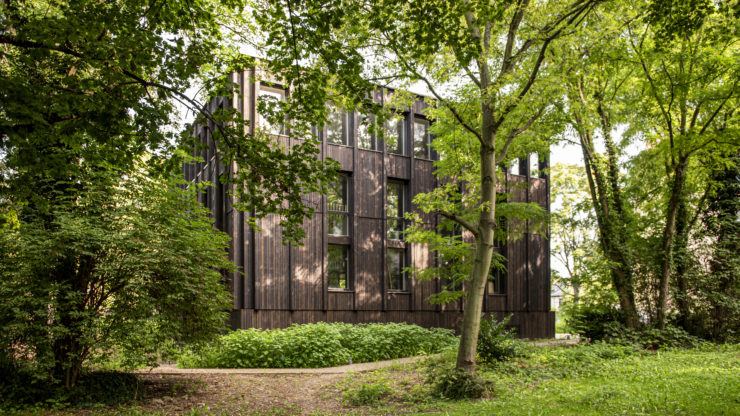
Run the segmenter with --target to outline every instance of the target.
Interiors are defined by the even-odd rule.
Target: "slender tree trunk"
[[[491,264],[491,260],[494,248],[496,181],[495,150],[495,135],[491,128],[493,117],[492,110],[485,102],[482,107],[483,112],[482,123],[483,141],[480,152],[481,162],[481,203],[487,205],[480,214],[475,249],[475,258],[468,285],[461,332],[461,339],[457,359],[456,368],[470,372],[475,372],[477,345],[485,288]]]
[[[657,323],[660,330],[665,328],[668,297],[672,267],[673,241],[675,234],[676,218],[683,192],[688,164],[688,159],[682,156],[675,168],[670,198],[666,214],[666,221],[663,234],[661,269],[659,279],[659,289],[657,311]]]

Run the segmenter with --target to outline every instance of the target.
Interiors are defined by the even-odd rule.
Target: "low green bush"
[[[603,305],[580,305],[572,307],[566,319],[566,324],[573,332],[578,334],[593,341],[604,340],[608,335],[609,329],[612,324],[621,321],[622,311]]]
[[[392,393],[392,389],[385,381],[379,381],[374,383],[362,384],[358,389],[352,389],[342,393],[342,398],[349,404],[353,406],[372,406],[376,405],[385,397]]]
[[[317,323],[313,324],[295,325],[287,328],[270,330],[251,329],[234,331],[219,338],[216,342],[198,350],[189,351],[182,355],[178,362],[181,367],[190,368],[305,368],[326,367],[354,363],[375,361],[436,353],[457,343],[452,331],[437,328],[433,329],[425,329],[415,325],[396,323],[355,325],[343,323]]]
[[[507,329],[507,325],[511,317],[511,314],[498,323],[495,319],[495,316],[491,315],[481,319],[480,329],[478,337],[477,351],[480,361],[487,363],[491,363],[501,361],[506,361],[521,356],[524,350],[524,342],[514,338],[515,333],[514,329]]]
[[[478,373],[472,373],[449,366],[438,366],[436,367],[428,367],[426,383],[431,386],[431,391],[433,396],[444,399],[456,400],[467,399],[478,399],[491,392],[493,387],[491,382],[483,379]]]
[[[648,327],[637,329],[632,329],[615,322],[608,325],[606,330],[607,334],[605,338],[610,342],[621,344],[638,346],[642,348],[653,350],[671,348],[693,348],[701,346],[705,341],[688,333],[680,328],[669,326],[662,330]]]

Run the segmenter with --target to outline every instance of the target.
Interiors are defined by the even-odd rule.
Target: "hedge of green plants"
[[[291,326],[287,328],[270,330],[251,329],[234,331],[222,336],[215,342],[197,351],[186,352],[178,361],[179,366],[185,368],[314,368],[383,360],[437,353],[458,343],[452,331],[438,328],[428,329],[403,323],[348,324],[344,323],[316,323]]]

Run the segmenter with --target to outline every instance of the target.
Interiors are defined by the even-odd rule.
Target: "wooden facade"
[[[381,145],[379,150],[362,149],[355,145],[358,122],[358,114],[349,114],[346,122],[349,132],[347,145],[329,144],[325,127],[321,133],[321,158],[337,159],[348,182],[348,237],[328,236],[327,196],[312,196],[318,208],[314,215],[303,223],[307,236],[302,246],[283,245],[277,216],[270,215],[258,222],[263,232],[255,232],[244,222],[244,213],[232,209],[227,190],[217,179],[231,168],[219,163],[217,148],[210,135],[215,126],[197,124],[192,133],[204,144],[194,154],[203,158],[204,162],[183,165],[186,180],[197,182],[206,180],[215,184],[200,198],[213,214],[215,226],[231,236],[230,257],[240,270],[228,277],[234,300],[231,324],[233,328],[273,328],[318,321],[367,322],[406,322],[428,327],[458,328],[465,302],[437,306],[425,300],[441,288],[439,281],[415,281],[407,277],[403,290],[390,290],[387,250],[402,249],[407,265],[426,267],[435,266],[435,255],[424,246],[388,239],[387,196],[389,185],[401,183],[405,189],[404,204],[412,210],[410,202],[415,194],[432,190],[437,183],[433,173],[433,152],[426,158],[415,157],[413,149],[414,119],[423,122],[426,103],[419,99],[412,108],[398,109],[406,121],[404,125],[407,152],[396,155]],[[528,234],[522,239],[510,242],[501,248],[508,260],[508,269],[500,293],[487,293],[483,308],[500,319],[513,312],[510,324],[516,327],[520,336],[531,338],[554,337],[554,312],[550,311],[549,242],[540,235]],[[258,71],[253,68],[231,75],[241,94],[211,100],[209,109],[232,107],[238,109],[253,129],[258,122],[255,103],[262,85]],[[516,201],[537,202],[549,211],[549,179],[529,175],[529,160],[521,162],[521,175],[507,174],[507,183]],[[349,270],[345,288],[329,288],[327,251],[330,244],[339,241],[349,247]],[[376,100],[381,105],[385,97],[378,92]],[[438,219],[429,215],[427,222],[434,225]],[[292,138],[284,136],[279,139],[290,145]]]

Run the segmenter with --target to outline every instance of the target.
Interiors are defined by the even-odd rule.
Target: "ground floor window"
[[[328,282],[329,288],[340,289],[349,289],[349,245],[328,244]]]
[[[405,249],[397,248],[387,248],[387,265],[388,289],[393,290],[405,291],[407,288],[404,270],[406,266]]]

